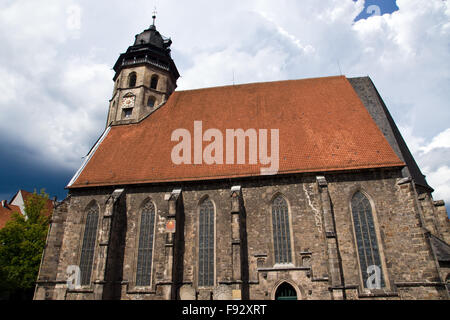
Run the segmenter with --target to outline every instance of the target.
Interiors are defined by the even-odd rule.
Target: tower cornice
[[[170,56],[164,54],[160,51],[153,48],[143,47],[139,50],[130,50],[131,46],[126,52],[121,54],[115,64],[113,68],[115,72],[115,75],[113,79],[115,81],[118,75],[123,68],[135,66],[143,64],[147,64],[161,69],[165,71],[170,73],[175,82],[180,76],[177,68],[174,62]]]

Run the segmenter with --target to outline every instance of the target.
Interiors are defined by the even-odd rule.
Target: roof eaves
[[[207,176],[198,177],[200,176],[187,177],[174,179],[174,178],[153,180],[149,179],[135,180],[127,180],[111,182],[80,184],[68,187],[70,189],[94,187],[116,186],[121,185],[133,185],[142,184],[161,183],[184,182],[198,181],[219,180],[225,179],[248,178],[262,176],[258,173],[248,173],[246,174]],[[344,168],[318,168],[315,170],[288,170],[280,171],[274,176],[292,174],[311,173],[326,172],[330,173],[337,172],[342,172],[358,170],[380,169],[391,168],[404,167],[406,163],[400,162],[401,163],[384,164],[368,166],[359,166]]]
[[[96,144],[92,147],[81,166],[72,178],[66,188],[69,188],[75,182],[82,172],[86,166],[87,164],[94,154],[103,140],[105,139],[111,128],[111,126],[108,126],[105,130],[102,135],[98,140]]]

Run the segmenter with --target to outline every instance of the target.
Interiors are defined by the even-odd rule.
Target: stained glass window
[[[364,286],[367,289],[367,279],[371,276],[367,271],[368,267],[375,265],[380,269],[380,281],[381,287],[384,287],[384,280],[381,267],[381,262],[373,218],[371,204],[365,195],[358,191],[353,197],[351,202],[353,219],[358,252],[360,263]]]
[[[151,281],[152,260],[153,242],[154,235],[155,215],[155,207],[151,201],[147,201],[143,207],[141,213],[141,218],[139,238],[138,257],[137,265],[136,286],[149,286]]]
[[[214,207],[212,202],[208,199],[205,199],[200,206],[199,229],[199,259],[198,282],[198,286],[214,286],[214,241],[215,243],[214,234]]]
[[[89,285],[91,280],[92,267],[97,233],[98,217],[99,213],[97,204],[92,204],[88,210],[85,226],[83,241],[82,246],[80,263],[81,279],[81,285]]]
[[[291,252],[291,248],[290,233],[288,212],[288,208],[286,200],[283,197],[279,196],[274,199],[272,206],[272,213],[273,233],[274,247],[275,259],[275,263],[292,263]]]

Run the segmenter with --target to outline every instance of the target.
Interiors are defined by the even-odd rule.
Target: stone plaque
[[[241,294],[241,290],[239,289],[237,290],[232,290],[232,300],[242,300]]]
[[[196,295],[195,290],[191,285],[185,284],[187,285],[183,285],[179,290],[180,299],[183,300],[196,300]]]
[[[216,287],[213,292],[213,299],[216,300],[231,300],[232,295],[232,291],[229,285],[220,285]]]

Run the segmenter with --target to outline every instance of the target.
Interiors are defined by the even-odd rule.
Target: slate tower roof
[[[113,68],[117,76],[122,68],[126,66],[141,64],[149,64],[170,72],[175,82],[180,76],[174,62],[171,57],[171,51],[170,47],[172,43],[172,40],[161,35],[154,24],[147,29],[135,36],[134,44],[128,48],[126,52],[120,55]]]

